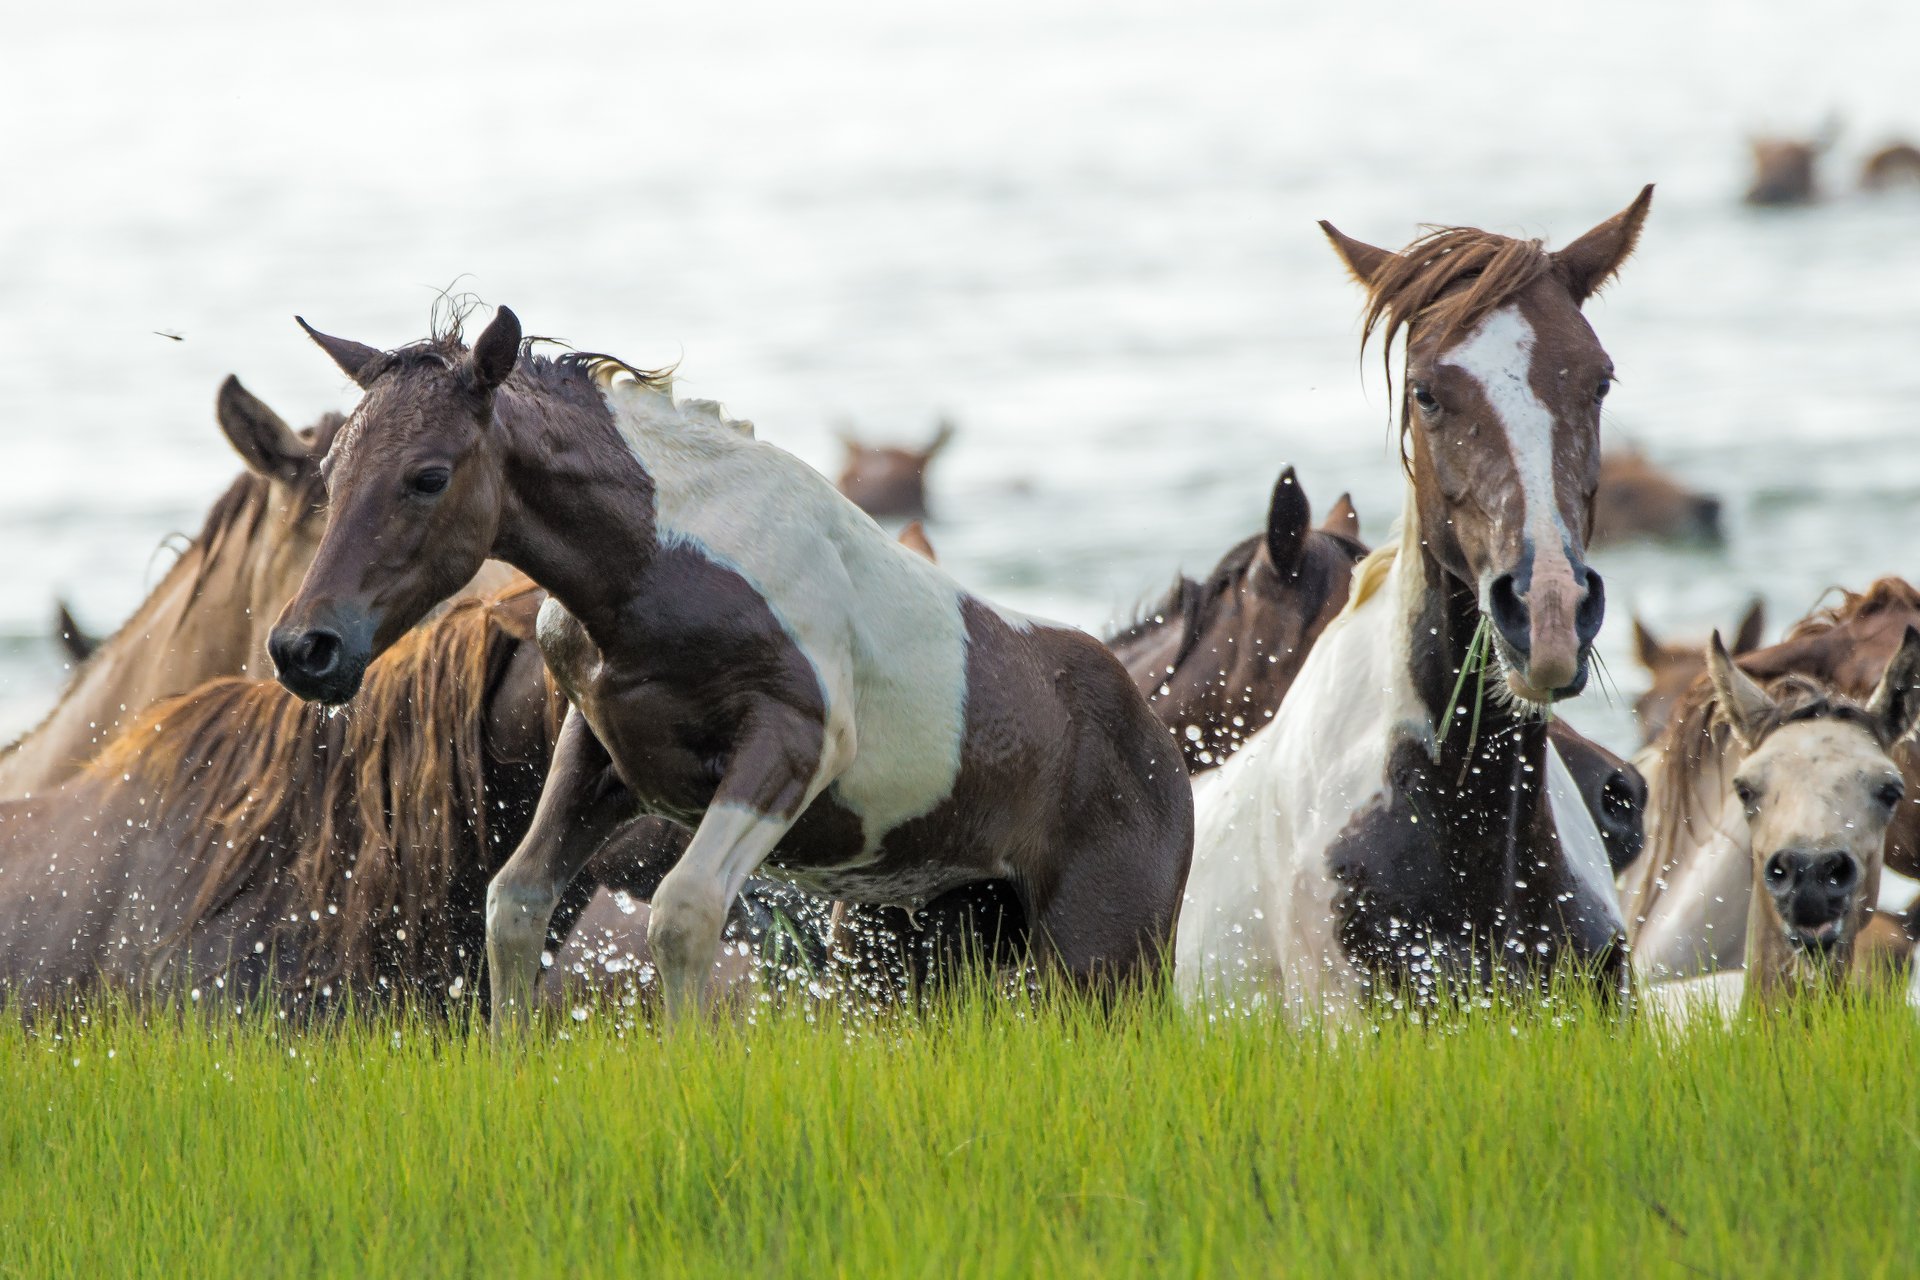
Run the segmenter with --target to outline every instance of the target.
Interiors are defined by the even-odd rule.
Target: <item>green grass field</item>
[[[83,1027],[0,1030],[0,1267],[6,1275],[774,1275],[872,1277],[986,1275],[1907,1276],[1920,1269],[1920,1026],[1905,1007],[1839,1006],[1778,1022],[1668,1033],[1587,1013],[1513,1015],[1499,1011],[1331,1036],[1244,1017],[1215,1024],[1155,1006],[1101,1019],[972,999],[955,1011],[858,1030],[789,1013],[746,1028],[697,1028],[664,1040],[594,1020],[504,1052],[478,1034],[388,1020],[294,1033],[266,1018],[209,1023],[104,1011]]]

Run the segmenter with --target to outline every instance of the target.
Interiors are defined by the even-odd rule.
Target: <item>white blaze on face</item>
[[[1469,337],[1450,350],[1440,362],[1460,369],[1478,384],[1494,419],[1506,436],[1522,498],[1524,530],[1534,547],[1536,579],[1558,571],[1572,575],[1565,548],[1570,536],[1558,505],[1555,478],[1555,417],[1534,391],[1531,375],[1535,336],[1534,328],[1515,303],[1488,314]],[[1484,609],[1491,575],[1484,575],[1480,587]]]

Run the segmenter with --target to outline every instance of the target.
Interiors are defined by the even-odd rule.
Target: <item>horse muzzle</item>
[[[332,705],[344,704],[356,694],[371,656],[374,622],[364,616],[357,618],[329,617],[304,626],[282,624],[271,632],[267,646],[281,684],[303,700]]]
[[[1604,617],[1604,586],[1600,575],[1576,557],[1564,553],[1542,558],[1529,544],[1517,569],[1494,577],[1486,586],[1484,606],[1505,666],[1511,691],[1524,701],[1543,704],[1578,695],[1588,681],[1592,646]]]

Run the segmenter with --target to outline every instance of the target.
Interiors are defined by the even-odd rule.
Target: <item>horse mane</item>
[[[1468,227],[1433,227],[1383,264],[1367,283],[1368,301],[1363,318],[1362,347],[1378,332],[1388,348],[1396,336],[1417,323],[1446,337],[1472,325],[1553,271],[1553,260],[1540,239],[1521,240]]]
[[[159,822],[178,818],[189,833],[177,856],[188,872],[180,921],[159,947],[178,947],[264,880],[286,891],[268,896],[274,907],[271,944],[307,978],[366,987],[388,972],[442,983],[457,970],[450,954],[450,894],[461,870],[485,865],[491,838],[486,780],[486,703],[513,652],[513,636],[495,620],[495,607],[534,589],[524,582],[488,600],[459,600],[435,623],[411,632],[368,669],[361,692],[344,712],[304,703],[273,681],[221,678],[150,708],[90,765],[85,775],[112,785],[141,787]],[[556,733],[563,704],[548,683],[548,729]]]
[[[1382,546],[1368,553],[1353,569],[1353,581],[1348,602],[1342,611],[1343,615],[1356,611],[1378,592],[1396,561],[1399,549],[1399,537],[1395,536]]]
[[[1137,610],[1132,620],[1103,641],[1110,646],[1135,640],[1169,624],[1180,626],[1180,649],[1170,665],[1179,667],[1198,641],[1201,618],[1206,607],[1245,576],[1261,546],[1262,536],[1254,535],[1231,547],[1203,582],[1180,574],[1162,598]]]
[[[1830,588],[1827,594],[1839,593],[1839,602],[1825,607],[1818,607],[1791,627],[1784,639],[1793,640],[1823,635],[1855,622],[1895,610],[1920,612],[1920,590],[1900,577],[1886,576],[1875,581],[1862,592],[1853,592],[1841,587]]]

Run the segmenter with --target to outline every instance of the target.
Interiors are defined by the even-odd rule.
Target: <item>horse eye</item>
[[[415,493],[423,495],[432,495],[440,493],[445,490],[450,482],[450,470],[442,467],[432,467],[424,470],[415,475],[412,481],[412,488]]]
[[[1894,809],[1904,796],[1904,783],[1897,781],[1882,784],[1875,792],[1875,798],[1878,803],[1888,810]]]
[[[1612,383],[1612,378],[1602,378],[1597,385],[1594,394],[1596,402],[1605,400],[1610,391]]]
[[[1438,411],[1440,407],[1439,401],[1424,384],[1416,384],[1412,389],[1412,397],[1422,411],[1430,414]]]
[[[1751,811],[1756,803],[1757,793],[1751,785],[1743,781],[1735,781],[1734,788],[1736,795],[1743,807]]]

